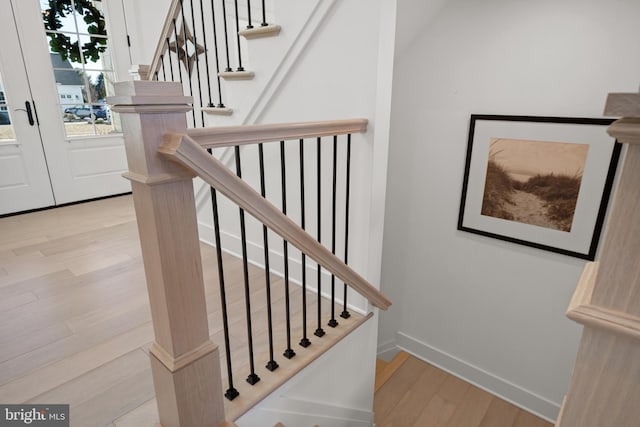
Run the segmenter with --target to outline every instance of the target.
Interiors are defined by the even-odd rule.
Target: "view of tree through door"
[[[105,103],[106,96],[111,95],[116,73],[110,49],[116,48],[109,37],[107,18],[123,21],[122,6],[119,1],[104,2],[96,0],[0,0],[0,36],[4,42],[0,59],[0,72],[2,76],[0,108],[0,214],[4,214],[131,191],[129,184],[121,175],[126,168],[123,140],[116,117]],[[38,193],[40,197],[30,198],[30,193]]]
[[[102,2],[89,0],[40,0],[40,4],[62,113],[67,136],[88,135],[104,135],[120,129],[114,128],[114,121],[109,108],[105,103],[107,95],[113,95],[114,72],[111,59]]]

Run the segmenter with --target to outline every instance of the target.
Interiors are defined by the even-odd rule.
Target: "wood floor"
[[[374,401],[374,408],[376,427],[553,427],[551,424],[491,394],[484,391],[406,353],[400,352],[389,364],[379,360],[376,369],[376,391]]]
[[[76,427],[153,426],[158,419],[149,364],[148,349],[153,338],[153,332],[134,212],[131,197],[126,196],[0,219],[0,403],[69,403],[71,407],[71,425]],[[283,376],[299,369],[302,361],[307,364],[338,340],[340,335],[366,319],[355,313],[347,320],[341,319],[337,329],[325,327],[326,335],[322,338],[314,337],[317,296],[307,294],[311,347],[305,349],[296,345],[301,336],[301,289],[291,286],[292,341],[296,356],[291,362],[281,357],[286,341],[283,279],[271,275],[275,357],[281,367],[273,373],[264,368],[268,360],[265,277],[263,270],[250,265],[251,302],[256,372],[261,378],[260,386],[253,388],[243,380],[249,375],[243,274],[240,260],[225,254],[224,263],[235,385],[242,397],[225,404],[225,413],[232,420],[244,410],[243,404],[283,381]],[[210,334],[213,342],[224,343],[216,257],[213,248],[201,245]],[[325,300],[322,307],[324,325],[329,320],[330,304]],[[223,385],[227,388],[226,361],[222,357]]]
[[[130,196],[115,198],[0,219],[0,403],[69,403],[71,407],[71,425],[75,427],[138,427],[155,425],[157,417],[148,351],[153,335],[134,212]],[[417,360],[409,359],[381,387],[376,396],[376,415],[379,426],[539,427],[548,424],[438,370]],[[241,264],[234,257],[225,257],[225,273],[230,314],[237,313],[230,320],[233,337],[231,345],[236,365],[240,368],[247,363],[243,281]],[[263,368],[266,360],[264,276],[261,270],[250,266],[253,323],[259,374],[266,383],[272,375]],[[203,244],[202,249],[210,332],[214,341],[223,344],[215,252]],[[272,276],[274,306],[281,307],[284,296],[282,279]],[[275,324],[283,325],[284,310],[274,310]],[[237,388],[247,387],[244,374],[235,376]],[[281,342],[285,334],[283,327],[275,330],[276,342]],[[292,301],[301,301],[301,291],[293,286]],[[308,296],[309,313],[315,313],[315,297]],[[300,358],[311,356],[300,347],[294,347]],[[301,312],[300,303],[292,305],[294,319]],[[278,358],[283,348],[275,353],[282,370],[287,369],[285,361]],[[298,327],[293,334],[297,343],[301,334]],[[309,334],[316,347],[322,342]]]

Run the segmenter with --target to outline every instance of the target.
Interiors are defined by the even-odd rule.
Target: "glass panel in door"
[[[65,133],[67,137],[97,135],[105,135],[119,130],[114,127],[115,120],[105,101],[107,96],[113,95],[113,86],[114,76],[104,15],[102,1],[70,0],[64,3],[39,0],[53,69],[57,87],[61,114],[64,121]]]

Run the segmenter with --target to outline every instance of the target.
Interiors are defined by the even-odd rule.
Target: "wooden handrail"
[[[212,156],[204,149],[208,144],[200,144],[189,135],[177,134],[168,134],[158,151],[172,160],[191,170],[206,182],[252,215],[280,236],[313,259],[330,272],[365,297],[376,307],[385,310],[392,304],[387,297],[318,242],[284,214],[274,205],[263,197],[241,179],[234,174],[221,162]],[[289,135],[281,135],[274,140],[288,139]]]
[[[160,59],[165,49],[166,41],[167,38],[173,30],[173,20],[177,18],[180,12],[180,0],[172,0],[158,42],[154,51],[154,55],[149,68],[148,79],[152,80],[155,74],[159,70],[160,64]]]
[[[302,122],[278,124],[268,124],[191,129],[187,130],[187,135],[204,148],[213,148],[252,144],[263,142],[268,142],[338,135],[353,133],[361,133],[367,130],[368,119],[351,119],[349,120],[340,120],[316,122]]]

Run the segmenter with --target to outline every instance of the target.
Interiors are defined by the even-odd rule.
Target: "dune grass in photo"
[[[538,173],[525,179],[516,177],[498,158],[506,158],[508,154],[493,147],[489,155],[481,211],[482,215],[570,232],[575,212],[582,179],[582,168],[572,175],[552,172]]]
[[[483,215],[510,220],[514,219],[513,215],[505,208],[509,205],[513,205],[513,201],[511,197],[514,191],[514,181],[503,167],[491,158],[488,163],[481,213]]]

